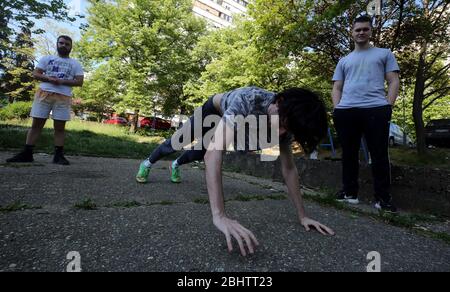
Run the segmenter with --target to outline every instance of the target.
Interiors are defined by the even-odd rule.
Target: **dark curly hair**
[[[301,88],[289,88],[277,94],[275,100],[278,104],[278,111],[280,120],[280,124],[286,128],[288,132],[294,135],[295,140],[301,144],[305,152],[309,153],[313,151],[325,136],[326,136],[328,127],[326,108],[323,102],[318,95],[309,90]]]

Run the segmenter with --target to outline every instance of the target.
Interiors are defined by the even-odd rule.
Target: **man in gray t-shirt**
[[[235,142],[234,138],[247,126],[243,124],[238,125],[239,117],[248,121],[255,121],[242,136],[260,136],[265,133],[261,129],[275,133],[275,137],[279,139],[281,168],[287,187],[289,195],[296,208],[299,221],[308,231],[311,226],[323,234],[333,234],[332,230],[316,221],[307,217],[304,210],[298,172],[294,162],[290,141],[290,136],[296,139],[306,150],[314,148],[326,134],[328,126],[325,106],[318,96],[307,90],[299,88],[291,88],[277,94],[257,87],[245,87],[221,94],[217,94],[211,97],[201,108],[197,109],[188,122],[171,137],[154,150],[146,160],[141,163],[135,180],[140,183],[147,183],[151,167],[162,158],[197,140],[196,145],[199,149],[191,149],[184,151],[182,155],[170,164],[171,182],[176,183],[181,183],[179,166],[197,160],[205,160],[206,170],[206,182],[214,225],[225,234],[229,251],[232,251],[232,237],[237,241],[242,255],[253,253],[258,242],[252,232],[225,214],[222,180],[222,155],[227,148]],[[244,150],[254,150],[266,143],[262,141],[252,149],[244,148]]]
[[[365,138],[371,155],[376,203],[375,207],[386,211],[397,212],[391,201],[390,186],[390,165],[388,153],[389,124],[392,113],[392,108],[398,95],[399,88],[398,65],[391,50],[373,47],[370,43],[370,39],[372,32],[372,20],[367,16],[363,16],[356,19],[352,31],[352,36],[355,43],[355,50],[340,60],[335,70],[333,78],[334,83],[332,97],[335,110],[333,116],[336,129],[342,146],[343,182],[343,188],[337,195],[337,200],[355,204],[358,204],[358,191],[359,153],[361,138]],[[388,84],[388,92],[386,98],[385,80]]]

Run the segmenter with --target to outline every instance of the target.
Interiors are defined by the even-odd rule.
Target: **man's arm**
[[[251,231],[242,226],[238,222],[227,217],[224,206],[224,200],[222,178],[222,161],[223,149],[226,149],[234,139],[234,130],[226,125],[222,119],[218,125],[214,135],[214,139],[209,145],[204,158],[206,167],[206,179],[209,198],[214,224],[218,229],[224,233],[226,238],[228,249],[231,252],[233,248],[231,239],[232,237],[238,242],[242,256],[246,256],[247,253],[244,244],[244,240],[249,251],[252,255],[254,252],[254,246],[259,244],[256,238]]]
[[[84,80],[84,76],[82,75],[80,76],[75,76],[73,80],[69,80],[59,79],[60,80],[60,84],[63,85],[73,87],[81,87],[83,84]]]
[[[308,232],[311,226],[324,235],[331,234],[329,235],[334,235],[334,231],[318,222],[307,217],[305,213],[303,202],[303,197],[302,192],[300,187],[298,171],[295,165],[292,152],[291,145],[287,143],[280,143],[280,155],[281,165],[283,177],[287,186],[289,195],[297,211],[297,215],[301,223]]]
[[[60,79],[53,77],[47,76],[42,69],[38,68],[36,68],[33,72],[33,76],[36,80],[44,82],[48,82],[57,85],[64,85],[73,87],[78,86],[82,86],[84,81],[84,77],[83,75],[77,76],[72,80],[68,80]]]
[[[335,81],[333,86],[332,95],[333,107],[336,108],[340,101],[342,97],[342,94],[344,82],[343,80],[338,80],[336,81]]]
[[[395,72],[390,72],[386,73],[385,79],[387,80],[388,84],[388,94],[387,98],[389,103],[390,103],[393,107],[398,96],[399,92],[400,83],[399,76],[398,72],[393,71]]]
[[[36,68],[35,70],[34,68],[33,74],[32,74],[35,79],[42,82],[50,82],[51,77],[48,76],[44,74],[44,70],[40,69],[41,68]]]

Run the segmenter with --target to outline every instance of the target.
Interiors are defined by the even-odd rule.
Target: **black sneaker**
[[[387,203],[384,203],[384,202],[380,200],[376,202],[374,207],[380,211],[384,212],[393,213],[397,213],[397,208],[391,202]]]
[[[340,202],[345,202],[351,204],[359,204],[359,201],[357,196],[349,196],[345,191],[341,190],[336,195],[336,200]]]
[[[6,160],[7,163],[30,163],[34,161],[32,152],[31,154],[27,152],[23,151],[13,157]]]
[[[54,156],[53,161],[54,164],[65,165],[70,165],[70,162],[63,156],[65,155],[59,154],[58,154]]]

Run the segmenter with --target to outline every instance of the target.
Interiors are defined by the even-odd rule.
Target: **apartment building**
[[[233,20],[233,16],[241,14],[246,14],[248,4],[250,0],[193,0],[194,4],[193,11],[197,16],[204,18],[214,27],[218,28],[230,26]]]

